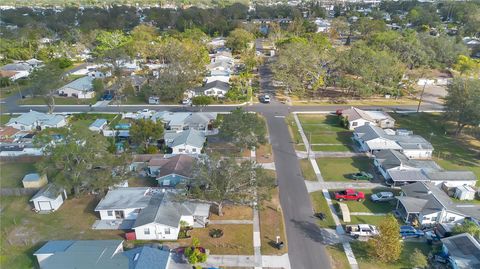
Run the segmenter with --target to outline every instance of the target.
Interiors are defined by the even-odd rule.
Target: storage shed
[[[458,186],[455,191],[454,197],[460,200],[474,200],[475,198],[475,189],[468,185],[461,185],[463,186]]]
[[[107,120],[105,119],[97,119],[89,126],[89,130],[98,132],[102,130],[106,127],[107,123]]]
[[[30,200],[30,202],[33,202],[36,212],[46,213],[55,211],[62,205],[64,201],[67,197],[65,189],[58,186],[52,183],[50,183],[35,194]]]
[[[40,188],[46,185],[48,182],[46,175],[42,175],[41,177],[38,173],[32,173],[25,175],[22,181],[24,189],[25,188]]]

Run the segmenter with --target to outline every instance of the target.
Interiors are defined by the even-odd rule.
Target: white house
[[[33,111],[23,114],[18,117],[10,119],[6,126],[10,126],[16,129],[27,131],[30,131],[38,129],[53,128],[57,128],[66,126],[66,120],[64,116],[60,115],[49,114]]]
[[[205,134],[204,132],[198,131],[194,129],[190,129],[178,133],[176,132],[166,132],[164,135],[164,139],[167,146],[172,149],[172,154],[200,154],[206,141]]]
[[[206,132],[210,129],[212,129],[212,123],[217,117],[217,113],[213,112],[178,112],[160,111],[162,112],[157,112],[150,118],[155,122],[159,120],[163,122],[165,129],[178,132],[189,129],[193,129]]]
[[[386,113],[382,111],[369,111],[358,109],[360,108],[352,107],[350,109],[342,110],[340,115],[345,118],[348,122],[348,129],[353,130],[358,127],[368,124],[379,126],[381,128],[393,128],[395,123],[395,119],[394,119]]]
[[[403,218],[405,222],[412,222],[416,221],[423,226],[432,226],[438,223],[462,223],[467,218],[474,219],[478,222],[480,218],[480,207],[474,204],[454,203],[446,193],[438,186],[430,182],[418,182],[406,185],[401,187],[402,191],[401,196],[396,197],[397,201],[396,212]]]
[[[395,131],[390,129],[382,129],[379,127],[369,124],[354,128],[353,138],[358,144],[361,151],[368,152],[373,152],[381,150],[387,150],[391,149],[400,151],[410,159],[429,159],[432,157],[433,147],[430,142],[420,136],[412,134],[403,130],[399,130]]]
[[[205,83],[207,84],[215,81],[219,81],[227,83],[231,82],[230,81],[230,76],[209,76],[205,78]]]
[[[213,38],[209,43],[208,41],[207,45],[212,47],[215,48],[224,47],[226,42],[226,38],[222,37],[215,37],[217,38]]]
[[[104,130],[107,125],[107,120],[105,119],[97,119],[89,126],[89,130],[96,132],[100,132],[100,131]]]
[[[180,224],[184,222],[188,225],[194,227],[204,227],[208,222],[210,204],[196,203],[187,201],[177,202],[169,196],[173,195],[158,188],[138,187],[135,188],[118,188],[110,190],[105,197],[100,202],[95,210],[100,214],[101,221],[123,221],[130,220],[130,228],[135,230],[136,239],[143,240],[177,240],[180,228]]]
[[[86,76],[81,78],[80,78],[73,81],[64,86],[57,90],[58,94],[62,96],[71,97],[75,97],[79,99],[89,99],[94,97],[95,93],[93,89],[93,81],[95,78],[90,76]]]
[[[29,64],[25,62],[17,62],[19,63],[14,63],[3,65],[5,66],[0,67],[0,76],[2,77],[6,77],[10,78],[10,80],[14,81],[18,79],[28,77],[33,70],[34,68]]]
[[[208,83],[201,87],[196,88],[187,92],[187,94],[189,98],[197,96],[203,96],[201,95],[216,97],[223,98],[229,90],[231,86],[227,83],[222,81],[216,80],[215,81]]]
[[[37,192],[30,200],[34,205],[35,211],[40,212],[51,212],[55,211],[62,205],[64,201],[67,197],[65,189],[58,186],[52,183],[50,183]]]

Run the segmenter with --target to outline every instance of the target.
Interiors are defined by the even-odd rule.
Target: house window
[[[451,222],[455,221],[455,217],[449,217],[448,221]]]
[[[195,152],[196,152],[196,148],[193,148],[192,151]]]
[[[148,228],[144,228],[144,234],[146,235],[150,235],[150,229]]]
[[[164,233],[165,234],[170,234],[170,228],[165,228]]]
[[[431,220],[427,217],[423,217],[423,220]]]
[[[179,152],[184,152],[186,150],[184,149],[179,149]]]
[[[432,223],[433,221],[437,221],[437,217],[432,217],[431,219]]]
[[[359,124],[356,122],[352,122],[352,126],[357,126]]]
[[[113,216],[113,211],[109,210],[108,212],[107,210],[107,215],[109,216]]]

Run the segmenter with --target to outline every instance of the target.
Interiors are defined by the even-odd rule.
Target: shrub
[[[428,261],[426,256],[418,249],[416,248],[413,253],[410,260],[412,268],[424,268],[428,265]]]
[[[211,231],[210,229],[209,235],[213,238],[219,238],[223,236],[223,230],[221,229],[212,229]]]

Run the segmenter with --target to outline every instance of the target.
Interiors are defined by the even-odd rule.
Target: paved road
[[[280,200],[284,215],[288,243],[291,268],[302,269],[321,268],[330,269],[330,261],[327,255],[324,247],[320,230],[312,217],[313,211],[310,199],[302,177],[300,167],[284,117],[288,115],[289,111],[288,107],[277,102],[273,101],[270,105],[261,105],[254,108],[256,111],[261,113],[266,117],[269,130],[270,140],[275,158],[275,164],[277,175],[277,179],[280,191]],[[261,81],[261,85],[265,92],[272,91],[270,73],[267,67],[260,68]]]

